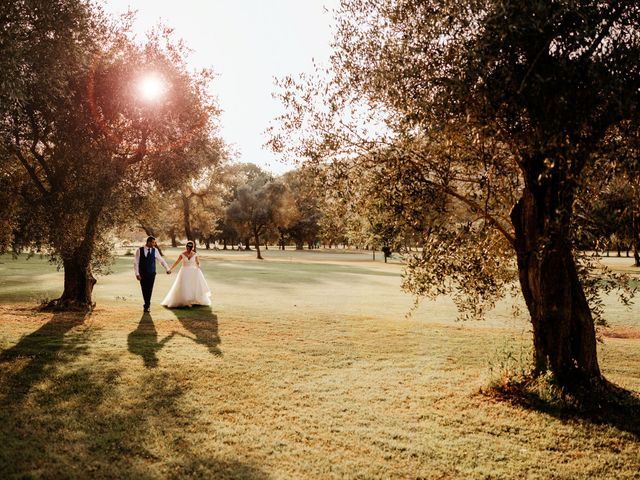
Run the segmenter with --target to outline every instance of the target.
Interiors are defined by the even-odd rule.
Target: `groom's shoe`
[[[144,307],[143,311],[146,313],[149,313],[150,312],[150,308],[148,307]]]

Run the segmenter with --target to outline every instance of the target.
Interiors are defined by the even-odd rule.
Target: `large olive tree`
[[[163,189],[174,187],[191,175],[203,155],[211,156],[213,117],[217,112],[206,93],[209,74],[192,74],[186,67],[183,50],[172,43],[166,32],[160,31],[151,34],[142,46],[129,41],[126,24],[111,21],[85,1],[62,0],[55,3],[38,0],[3,2],[0,62],[11,70],[3,72],[12,80],[1,84],[0,131],[3,176],[10,174],[20,202],[12,219],[12,246],[14,250],[40,248],[52,254],[64,270],[64,291],[51,305],[62,308],[91,308],[95,268],[103,266],[109,253],[108,234],[112,227],[130,216],[130,199],[145,192],[153,183]],[[153,99],[140,89],[141,82],[154,77],[159,95]]]
[[[549,1],[483,0],[454,1],[408,0],[343,0],[336,16],[336,35],[329,67],[307,77],[282,79],[280,95],[288,110],[271,134],[272,148],[317,161],[335,158],[350,159],[355,164],[388,169],[394,181],[380,182],[380,189],[414,190],[408,198],[419,201],[416,193],[423,192],[422,202],[426,209],[443,193],[450,198],[439,222],[430,225],[424,256],[410,265],[416,275],[407,285],[418,294],[451,293],[450,287],[477,292],[480,300],[501,294],[509,283],[508,260],[515,257],[520,288],[532,319],[536,372],[551,371],[561,386],[568,387],[602,382],[597,356],[593,315],[574,254],[574,201],[593,164],[624,129],[616,128],[623,124],[638,126],[640,87],[640,6],[636,1],[560,0]]]

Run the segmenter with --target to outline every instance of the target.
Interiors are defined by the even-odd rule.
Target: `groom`
[[[156,260],[160,262],[165,269],[167,274],[171,273],[167,264],[156,247],[156,239],[150,235],[147,239],[145,246],[141,247],[136,251],[134,263],[134,269],[136,278],[140,283],[144,301],[144,312],[149,312],[152,292],[156,274]]]

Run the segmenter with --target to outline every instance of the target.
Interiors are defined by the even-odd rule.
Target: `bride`
[[[161,304],[169,308],[182,307],[196,305],[211,305],[210,297],[211,293],[204,276],[200,268],[200,261],[198,255],[195,250],[193,241],[188,241],[186,245],[186,250],[182,252],[175,262],[169,269],[170,273],[182,260],[183,264],[171,288]]]

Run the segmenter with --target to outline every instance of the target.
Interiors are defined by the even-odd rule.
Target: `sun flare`
[[[167,89],[166,83],[160,75],[156,73],[149,73],[140,79],[137,86],[138,88],[138,92],[144,101],[155,101],[159,99],[163,96]]]

